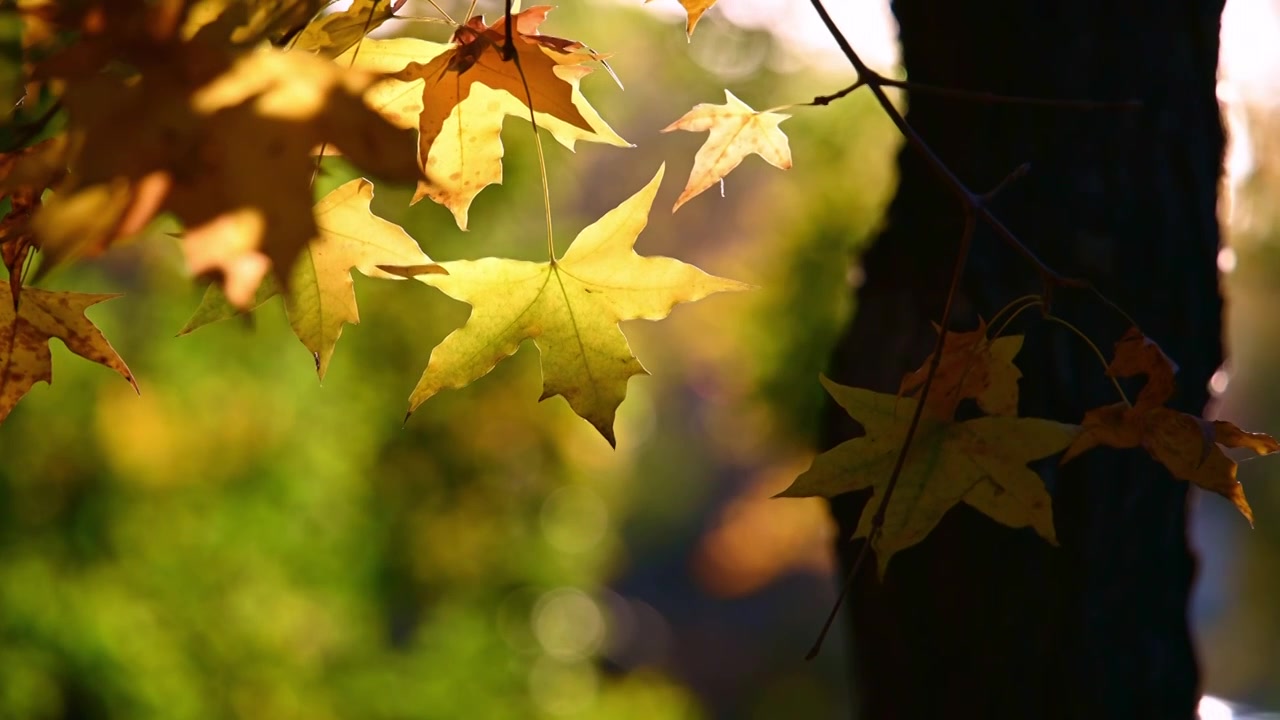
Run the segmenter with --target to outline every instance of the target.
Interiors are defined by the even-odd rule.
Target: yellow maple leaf
[[[413,203],[427,197],[451,210],[460,229],[467,229],[469,204],[484,187],[501,182],[503,149],[500,134],[506,115],[528,120],[530,114],[519,78],[494,81],[494,73],[481,73],[477,65],[456,76],[468,80],[454,97],[439,99],[439,83],[458,85],[458,79],[432,75],[422,68],[446,66],[459,47],[412,38],[398,38],[383,40],[366,40],[359,49],[340,56],[336,61],[370,72],[392,75],[371,88],[365,99],[397,127],[423,129],[419,141],[419,159],[427,176],[419,182]],[[535,118],[538,125],[571,151],[579,140],[627,147],[631,145],[617,134],[590,105],[580,90],[580,80],[592,70],[581,64],[555,64],[550,70],[566,92],[576,114],[566,119],[567,114],[539,101],[542,95],[534,94]],[[516,73],[514,64],[485,59],[505,73]],[[557,55],[579,60],[589,58],[577,53]]]
[[[51,338],[58,338],[75,354],[115,370],[137,389],[136,383],[128,368],[103,335],[83,313],[90,306],[119,296],[115,294],[90,294],[70,292],[54,292],[28,287],[22,287],[16,309],[13,294],[8,283],[0,284],[0,423],[6,418],[20,399],[39,381],[52,383],[51,355],[48,343]]]
[[[956,422],[925,416],[921,419],[896,486],[888,504],[883,527],[873,545],[882,577],[893,554],[921,542],[953,506],[962,501],[1007,527],[1030,527],[1048,541],[1056,544],[1051,499],[1040,477],[1026,464],[1066,449],[1080,429],[1076,426],[1037,418],[991,416]],[[815,458],[809,470],[799,476],[780,497],[833,496],[872,487],[873,492],[861,516],[855,537],[868,537],[873,518],[889,480],[916,405],[916,400],[841,385],[823,377],[822,383],[838,404],[865,428],[865,435],[845,442]]]
[[[410,397],[410,413],[442,389],[463,387],[491,371],[501,360],[513,354],[525,339],[532,339],[540,350],[544,383],[543,399],[558,395],[614,445],[613,421],[631,376],[648,373],[632,353],[618,322],[633,319],[659,320],[667,316],[676,304],[696,301],[714,293],[748,289],[744,283],[708,275],[696,267],[668,257],[643,257],[634,252],[634,243],[643,228],[663,174],[661,167],[653,179],[641,190],[582,230],[558,261],[538,263],[496,258],[441,263],[448,275],[425,275],[419,280],[474,308],[465,325],[451,333],[433,350],[426,369]]]
[[[709,136],[697,153],[688,183],[673,207],[673,213],[686,202],[721,180],[741,163],[748,154],[757,154],[775,167],[785,170],[793,166],[787,136],[779,129],[779,123],[791,116],[777,113],[756,111],[726,90],[726,103],[721,106],[702,102],[661,132],[680,130],[695,132],[709,132]]]
[[[378,265],[414,266],[419,273],[442,272],[401,227],[372,214],[373,184],[363,178],[348,182],[332,191],[316,204],[314,214],[319,234],[306,246],[294,266],[285,300],[286,313],[294,333],[315,358],[318,375],[323,379],[345,324],[359,324],[359,316],[351,273],[355,269],[369,277],[399,280],[401,276],[378,270]],[[233,316],[238,312],[215,287],[211,286],[192,317],[178,334],[186,334],[204,325]],[[250,305],[255,308],[279,292],[275,283],[263,283]]]
[[[1082,432],[1060,460],[1065,463],[1092,448],[1101,445],[1118,448],[1142,448],[1176,477],[1221,495],[1230,500],[1252,525],[1254,516],[1237,477],[1237,463],[1223,452],[1222,447],[1245,448],[1261,456],[1280,451],[1280,443],[1267,434],[1246,432],[1229,422],[1207,420],[1162,406],[1174,393],[1175,366],[1159,347],[1135,328],[1131,328],[1115,345],[1115,354],[1107,373],[1114,377],[1147,376],[1148,380],[1133,406],[1121,402],[1088,411],[1082,421]]]
[[[190,272],[220,277],[231,303],[244,307],[270,268],[283,274],[316,231],[310,183],[315,167],[312,151],[323,143],[339,147],[356,168],[392,181],[413,182],[421,176],[413,155],[413,133],[395,127],[364,103],[363,93],[375,78],[366,73],[348,71],[327,60],[306,54],[264,49],[240,55],[227,63],[207,57],[196,45],[175,47],[170,62],[151,63],[135,82],[104,73],[74,83],[64,96],[80,151],[71,161],[72,175],[35,218],[35,228],[47,255],[53,260],[97,250],[142,228],[158,212],[170,210],[184,223],[183,244]]]

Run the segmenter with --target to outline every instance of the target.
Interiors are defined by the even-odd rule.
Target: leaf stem
[[[1088,346],[1106,370],[1110,366],[1104,355],[1093,341],[1078,328],[1069,322],[1051,314],[1045,314],[1044,319],[1058,324],[1068,329]],[[1105,373],[1113,385],[1122,401],[1131,408],[1132,404],[1115,376]]]
[[[379,4],[383,0],[373,0],[360,37],[356,42],[348,66],[348,70],[353,68],[362,47],[363,41],[370,30]],[[320,146],[310,184],[313,188],[320,171],[323,159],[327,150],[328,142],[324,141]]]
[[[456,26],[460,24],[452,18],[435,0],[426,0],[429,5],[438,12],[439,12],[445,21],[452,25]]]
[[[507,46],[503,51],[504,57],[509,57],[516,67],[525,93],[539,166],[540,176],[543,192],[544,210],[547,238],[547,249],[550,263],[554,265],[556,260],[551,203],[550,198],[548,174],[546,168],[545,155],[534,108],[530,86],[518,55],[511,40],[512,24],[510,20],[511,0],[506,1],[507,19]]]
[[[1032,307],[1044,307],[1043,297],[1036,295],[1026,295],[1011,302],[999,311],[992,319],[991,327],[994,327],[996,319],[1001,317],[1005,312],[1010,312],[1009,316],[1001,323],[999,329],[992,332],[992,337],[1001,337],[1010,324],[1021,314]],[[1016,306],[1015,310],[1009,311]]]

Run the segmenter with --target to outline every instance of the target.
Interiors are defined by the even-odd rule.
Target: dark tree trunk
[[[1219,242],[1216,207],[1223,136],[1215,94],[1221,0],[991,0],[980,2],[896,0],[905,64],[911,81],[1012,95],[1142,101],[1142,109],[1094,111],[976,103],[915,94],[908,118],[963,181],[979,192],[991,188],[1020,163],[1031,162],[1031,173],[1001,194],[994,210],[1021,239],[1063,275],[1088,278],[1129,313],[1181,366],[1176,408],[1199,413],[1207,400],[1206,382],[1221,360],[1221,310],[1215,258]],[[858,704],[868,718],[1193,718],[1200,688],[1186,610],[1196,565],[1186,539],[1187,488],[1137,452],[1093,451],[1061,470],[1046,469],[1061,547],[1051,547],[1029,530],[1011,531],[960,505],[924,544],[895,555],[883,584],[869,561],[855,581],[850,600]],[[909,147],[899,156],[901,183],[882,234],[864,259],[866,283],[859,290],[856,316],[833,356],[831,375],[840,382],[893,392],[903,372],[919,365],[931,347],[960,233],[960,209]],[[1079,423],[1085,409],[1116,400],[1096,356],[1060,326],[1031,324],[1022,354],[1021,413]],[[1040,290],[1034,270],[983,230],[976,238],[954,327],[968,330],[979,315],[989,318],[1010,299]],[[1055,297],[1054,312],[1079,327],[1107,353],[1128,324],[1120,315],[1084,293],[1063,290]],[[867,497],[859,492],[832,501],[845,537],[850,536]],[[825,442],[829,447],[860,432],[841,410],[828,407]],[[848,564],[861,545],[841,543],[841,555]]]

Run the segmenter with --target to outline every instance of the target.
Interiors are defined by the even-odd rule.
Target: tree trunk
[[[1030,161],[1031,172],[1001,193],[993,209],[1026,244],[1063,275],[1086,278],[1127,312],[1181,367],[1173,407],[1198,414],[1207,400],[1206,382],[1221,360],[1221,307],[1215,260],[1219,242],[1216,206],[1223,138],[1215,90],[1221,0],[989,0],[985,2],[896,1],[905,65],[912,82],[1013,95],[1112,101],[1139,99],[1142,108],[1090,110],[974,102],[915,93],[907,118],[959,177],[975,191],[989,190],[1017,166]],[[867,718],[1193,718],[1199,695],[1198,672],[1186,615],[1195,566],[1186,538],[1187,488],[1138,452],[1099,449],[1059,470],[1051,463],[1043,471],[1052,494],[1059,547],[1050,546],[1029,530],[1010,530],[962,505],[951,511],[928,541],[895,556],[882,583],[868,561],[855,580],[849,600],[857,704]],[[929,321],[939,319],[961,229],[959,207],[910,147],[899,158],[901,184],[880,237],[865,258],[856,316],[833,355],[831,374],[837,381],[893,393],[903,373],[920,365],[936,338]],[[1084,343],[1056,324],[1026,322],[1027,339],[1021,354],[1021,414],[1078,423],[1086,409],[1117,400],[1099,360]],[[1018,296],[1041,291],[1033,268],[980,227],[966,273],[954,328],[969,329]],[[1107,354],[1129,321],[1084,292],[1058,291],[1052,312],[1077,326]],[[828,405],[824,441],[828,448],[861,431],[838,407]],[[855,493],[832,500],[844,537],[851,536],[867,494]],[[846,568],[862,544],[839,543]]]

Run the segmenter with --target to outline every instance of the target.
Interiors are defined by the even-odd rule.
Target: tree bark
[[[911,82],[1011,95],[1141,102],[1140,109],[1091,110],[973,102],[914,93],[908,119],[956,174],[975,191],[989,190],[1021,163],[1031,162],[1031,173],[1002,192],[993,210],[1039,256],[1065,276],[1087,278],[1128,313],[1181,367],[1173,407],[1198,414],[1207,400],[1206,382],[1221,362],[1221,304],[1216,266],[1219,235],[1215,210],[1224,137],[1215,94],[1221,0],[989,0],[985,2],[895,1],[905,64]],[[866,718],[1193,718],[1199,695],[1198,673],[1186,612],[1196,564],[1186,541],[1187,488],[1139,452],[1098,449],[1064,467],[1042,467],[1053,498],[1059,547],[1052,547],[1029,530],[1009,530],[962,505],[951,511],[928,541],[895,556],[882,583],[868,561],[854,581],[849,601],[857,705]],[[900,185],[880,236],[863,260],[866,282],[857,292],[857,312],[832,357],[831,374],[837,381],[893,393],[903,372],[919,366],[931,348],[960,234],[960,208],[914,151],[905,146],[899,157]],[[1086,345],[1057,324],[1028,322],[1022,354],[1021,414],[1078,423],[1086,409],[1117,401],[1099,360]],[[1018,296],[1041,291],[1034,269],[980,227],[964,279],[954,328],[969,329]],[[1052,311],[1081,329],[1107,356],[1129,321],[1083,291],[1058,291]],[[861,432],[841,409],[828,404],[823,443],[828,448]],[[845,539],[851,535],[867,496],[856,492],[831,502]],[[846,568],[862,545],[859,541],[838,544]]]

